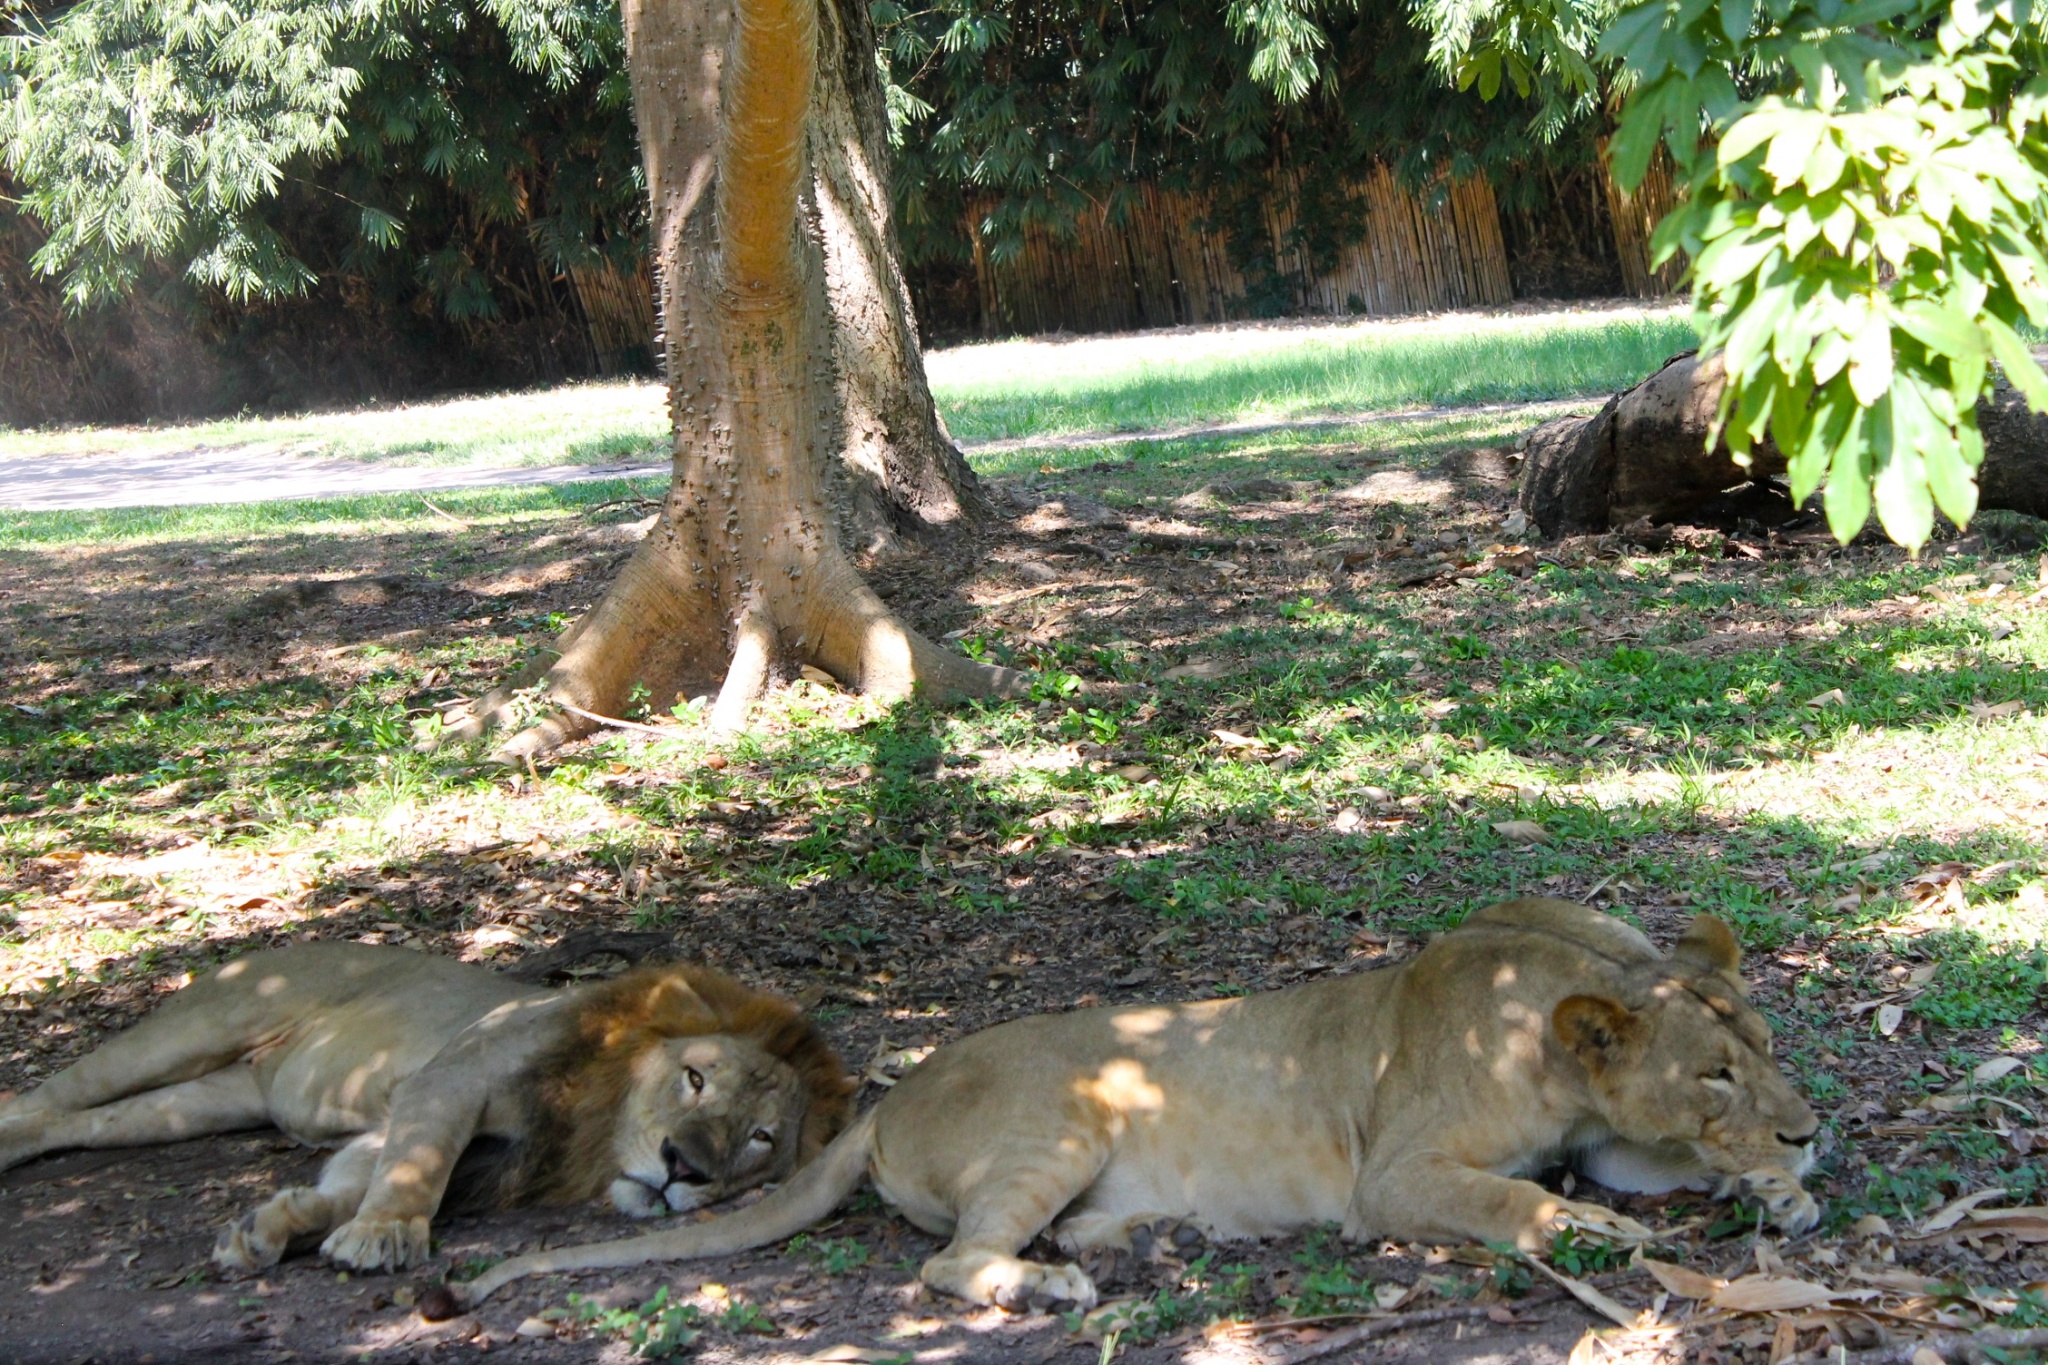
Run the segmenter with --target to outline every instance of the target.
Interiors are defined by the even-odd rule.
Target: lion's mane
[[[855,1087],[837,1054],[795,1004],[752,990],[720,972],[696,965],[670,963],[634,969],[608,982],[588,987],[560,1041],[537,1058],[523,1087],[529,1110],[526,1141],[474,1143],[459,1162],[446,1202],[466,1209],[583,1202],[601,1195],[614,1177],[613,1136],[631,1084],[634,1062],[647,1048],[675,1038],[723,1034],[744,1039],[792,1067],[810,1097],[800,1139],[799,1162],[807,1162],[845,1125]]]

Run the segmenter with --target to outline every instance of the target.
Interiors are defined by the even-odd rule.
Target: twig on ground
[[[1280,1365],[1295,1365],[1339,1352],[1364,1341],[1408,1330],[1451,1322],[1486,1318],[1502,1304],[1483,1306],[1466,1305],[1423,1310],[1368,1322],[1335,1333],[1281,1357]]]
[[[1187,550],[1200,549],[1226,551],[1262,551],[1273,547],[1270,543],[1250,539],[1150,531],[1132,531],[1131,536],[1132,548],[1137,549],[1146,546],[1167,550]]]
[[[448,512],[430,500],[423,497],[422,502],[431,512],[457,526],[466,528],[469,524],[467,521]]]
[[[1920,1339],[1901,1340],[1868,1350],[1851,1352],[1832,1345],[1788,1359],[1784,1365],[1914,1365],[1921,1351],[1930,1352],[1943,1362],[1976,1362],[1990,1359],[1986,1351],[2037,1350],[2048,1347],[2048,1329],[2014,1329],[1989,1328],[1967,1333],[1944,1333]]]
[[[564,936],[554,947],[528,957],[506,972],[513,979],[543,984],[552,976],[562,974],[592,957],[607,955],[618,956],[635,965],[649,958],[673,951],[675,944],[670,934],[657,931],[611,931],[579,928]]]
[[[676,728],[654,726],[607,716],[586,710],[564,701],[554,700],[551,704],[570,713],[606,726],[672,738],[676,735]]]

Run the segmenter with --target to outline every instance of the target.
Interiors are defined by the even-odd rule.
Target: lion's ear
[[[1553,1011],[1553,1028],[1560,1041],[1596,1074],[1607,1066],[1620,1060],[1642,1034],[1642,1022],[1639,1016],[1617,1001],[1602,996],[1575,995],[1562,1000]]]
[[[1719,971],[1733,978],[1737,975],[1740,964],[1740,945],[1735,933],[1725,922],[1709,914],[1698,914],[1674,948],[1673,958],[1704,970]]]

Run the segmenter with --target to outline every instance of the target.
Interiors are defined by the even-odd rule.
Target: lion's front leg
[[[224,1271],[247,1274],[266,1269],[306,1244],[324,1236],[355,1214],[368,1188],[386,1134],[379,1130],[358,1136],[329,1159],[316,1187],[295,1186],[281,1190],[265,1203],[222,1230],[211,1258]]]
[[[475,1136],[486,1100],[481,1089],[463,1086],[448,1090],[416,1083],[429,1073],[422,1071],[400,1088],[375,1165],[353,1215],[323,1241],[321,1253],[334,1264],[361,1271],[395,1271],[425,1261],[430,1253],[430,1221],[438,1209],[457,1159]]]
[[[1650,1230],[1603,1206],[1565,1199],[1532,1182],[1463,1165],[1437,1153],[1368,1165],[1355,1185],[1342,1232],[1353,1241],[1374,1237],[1413,1240],[1507,1242],[1527,1252],[1546,1248],[1555,1232],[1565,1226],[1577,1226],[1606,1237],[1630,1240],[1649,1238]]]

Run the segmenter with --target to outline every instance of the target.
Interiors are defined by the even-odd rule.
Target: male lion
[[[246,955],[189,986],[142,1022],[26,1094],[0,1104],[0,1170],[54,1149],[138,1146],[272,1124],[308,1144],[343,1143],[314,1187],[287,1188],[222,1232],[213,1257],[222,1268],[252,1272],[319,1238],[328,1260],[360,1270],[400,1269],[429,1255],[429,1222],[443,1203],[491,1206],[584,1201],[606,1191],[619,1210],[638,1216],[696,1207],[789,1174],[843,1126],[852,1088],[836,1055],[796,1008],[705,968],[676,964],[639,968],[610,981],[558,991],[519,983],[480,967],[400,947],[315,943]]]
[[[1817,1121],[1773,1065],[1767,1024],[1745,1004],[1736,938],[1719,919],[1698,916],[1668,959],[1628,925],[1575,903],[1528,898],[1481,910],[1405,965],[1245,998],[1079,1011],[1014,1021],[944,1047],[907,1076],[808,1167],[753,1207],[724,1218],[629,1239],[519,1256],[440,1297],[434,1311],[477,1300],[520,1275],[728,1253],[781,1240],[830,1213],[865,1177],[916,1225],[953,1240],[921,1269],[925,1283],[977,1303],[1095,1302],[1095,1287],[1077,1266],[1034,1263],[1017,1255],[1050,1223],[1063,1251],[1127,1244],[1131,1227],[1162,1215],[1190,1220],[1222,1238],[1249,1237],[1340,1219],[1346,1236],[1542,1245],[1561,1222],[1635,1236],[1648,1231],[1603,1207],[1559,1198],[1524,1176],[1566,1159],[1611,1187],[1655,1193],[1704,1177],[1746,1187],[1786,1230],[1813,1227],[1818,1209],[1799,1184]]]

